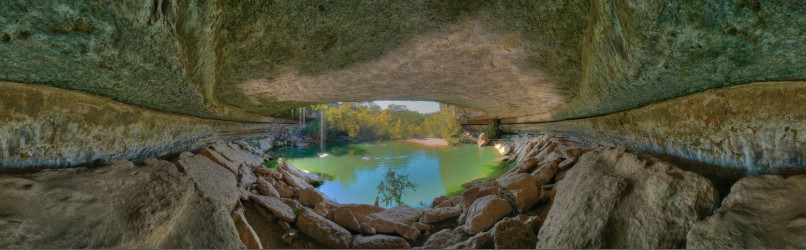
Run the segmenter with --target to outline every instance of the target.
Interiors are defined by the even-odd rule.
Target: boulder
[[[380,212],[371,214],[366,217],[366,223],[380,233],[395,233],[414,241],[420,236],[420,231],[411,226],[419,217],[419,216],[416,210],[406,205],[403,205]]]
[[[326,199],[323,200],[323,201],[316,204],[313,208],[316,213],[330,220],[334,220],[333,214],[334,210],[340,206],[340,205],[336,203]]]
[[[209,147],[204,147],[198,153],[208,158],[214,162],[224,167],[235,176],[238,176],[239,165],[231,161],[222,155],[218,152],[213,150]]]
[[[360,225],[366,221],[366,217],[370,214],[380,212],[385,210],[380,207],[367,204],[344,204],[334,209],[333,214],[333,219],[337,224],[341,225],[346,228],[357,232],[362,231]]]
[[[547,159],[540,163],[540,167],[535,170],[531,174],[537,181],[539,186],[551,183],[555,175],[558,171],[558,165],[560,161],[559,158],[554,158],[550,159]]]
[[[280,186],[275,186],[276,190],[277,190],[280,197],[287,198],[295,197],[296,195],[295,189],[291,187],[287,186],[284,187]]]
[[[275,190],[274,185],[273,185],[267,181],[264,177],[258,177],[256,182],[258,191],[263,195],[267,196],[280,197],[280,195],[276,188]]]
[[[501,177],[497,180],[501,188],[499,192],[500,196],[506,199],[520,212],[525,212],[534,206],[539,201],[538,192],[538,183],[533,177],[528,174],[522,173]]]
[[[421,222],[415,222],[413,226],[419,230],[420,230],[421,234],[425,234],[425,233],[430,231],[433,228],[429,225]]]
[[[202,155],[198,155],[186,154],[186,157],[180,158],[176,163],[179,168],[191,178],[203,195],[210,199],[227,211],[233,209],[240,198],[240,192],[236,186],[236,182],[233,181],[231,173],[221,166]]]
[[[724,199],[720,208],[707,219],[695,223],[687,235],[687,248],[791,248],[802,249],[806,248],[806,175],[798,175],[786,177],[774,175],[743,177],[731,187],[731,191]]]
[[[433,223],[438,222],[457,217],[462,213],[462,208],[458,206],[453,207],[429,208],[422,209],[422,217],[420,221],[424,223]]]
[[[239,206],[234,210],[232,212],[232,219],[238,232],[240,238],[248,249],[263,249],[260,239],[245,217],[243,211],[243,207]]]
[[[375,235],[371,236],[356,236],[353,240],[351,244],[351,248],[358,249],[407,249],[411,248],[408,242],[404,239],[400,237],[385,235]]]
[[[350,246],[353,237],[348,230],[329,220],[317,214],[311,210],[306,208],[301,213],[296,224],[299,230],[306,235],[322,243],[331,248],[339,248],[344,249]]]
[[[694,223],[711,213],[718,197],[715,189],[709,180],[694,173],[681,170],[673,165],[654,159],[625,152],[624,148],[611,148],[593,151],[583,154],[573,168],[569,169],[564,180],[555,184],[554,189],[557,193],[546,219],[538,234],[538,248],[680,248],[685,246],[686,234]]]
[[[567,158],[559,163],[557,166],[559,170],[566,170],[570,168],[576,163],[577,159],[576,157],[571,157],[573,158]]]
[[[201,166],[194,164],[198,159],[185,161],[184,173],[172,162],[150,158],[135,165],[128,161],[113,161],[108,165],[95,168],[79,167],[47,170],[11,175],[0,175],[0,245],[0,249],[63,248],[182,248],[245,248],[231,214],[237,200],[229,200],[230,195],[238,196],[237,189],[232,194],[235,183],[232,173],[217,165]],[[217,181],[209,185],[221,184],[220,190],[208,189],[202,180],[216,180],[219,176],[221,182]]]
[[[467,213],[466,223],[463,227],[464,232],[468,234],[473,235],[483,231],[485,231],[492,227],[496,222],[510,213],[513,209],[511,205],[506,200],[499,198],[495,195],[489,195],[478,199],[472,204]]]
[[[377,233],[377,232],[374,228],[370,226],[366,223],[361,223],[360,226],[360,232],[365,235],[373,235]]]
[[[488,182],[483,185],[471,188],[464,191],[462,195],[463,205],[463,211],[467,211],[474,202],[478,198],[493,194],[497,195],[499,192],[500,187],[499,187],[497,182]]]
[[[317,205],[319,203],[325,200],[325,195],[320,192],[314,188],[310,187],[312,188],[305,188],[300,190],[298,196],[300,202],[304,205],[309,207],[313,207]]]
[[[494,239],[494,245],[496,249],[534,249],[537,243],[536,233],[530,225],[526,223],[528,217],[521,215],[522,216],[506,218],[496,223],[491,231],[490,231]]]
[[[439,196],[435,198],[434,198],[431,204],[432,207],[436,207],[439,204],[443,203],[444,201],[448,201],[448,204],[450,204],[449,197],[442,195],[443,196]]]
[[[449,229],[444,229],[437,232],[430,236],[425,242],[422,247],[424,249],[444,249],[457,244],[461,242],[464,235],[462,231],[458,229],[453,230]]]
[[[295,221],[296,216],[293,209],[278,198],[269,196],[264,196],[254,195],[250,197],[252,201],[260,205],[268,210],[275,216],[282,220],[290,223]]]
[[[518,165],[518,167],[512,172],[519,173],[530,173],[537,165],[540,161],[540,159],[530,157],[523,162]]]
[[[258,175],[269,176],[275,171],[272,169],[271,169],[261,166],[255,168],[255,173],[260,174]]]
[[[489,232],[483,232],[475,235],[462,242],[447,248],[454,249],[494,249],[494,240],[493,235]]]
[[[251,167],[245,164],[242,164],[240,168],[239,173],[240,178],[239,181],[239,187],[249,190],[252,184],[256,182],[257,178],[255,174],[254,173],[253,167]]]
[[[288,171],[280,170],[283,176],[283,180],[289,185],[293,187],[295,187],[301,190],[309,188],[313,188],[313,186],[312,186],[303,179],[295,175]]]
[[[477,145],[480,147],[489,145],[491,142],[490,138],[483,132],[481,133],[480,133],[477,139]]]

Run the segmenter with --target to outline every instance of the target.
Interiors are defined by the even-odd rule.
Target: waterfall
[[[325,110],[323,109],[321,110],[320,111],[320,152],[324,152],[325,146],[325,123],[326,125],[325,116]]]

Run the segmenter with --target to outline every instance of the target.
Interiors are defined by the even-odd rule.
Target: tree
[[[375,205],[379,206],[379,201],[384,203],[385,206],[389,206],[393,202],[397,205],[403,205],[402,197],[406,194],[406,189],[411,189],[412,191],[416,191],[416,185],[410,182],[407,175],[399,174],[388,168],[383,180],[381,180],[377,187],[378,191],[378,195],[376,198]]]

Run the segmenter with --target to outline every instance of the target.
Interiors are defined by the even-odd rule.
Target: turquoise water
[[[492,147],[480,148],[472,144],[463,144],[452,147],[430,147],[402,141],[389,141],[385,142],[359,143],[329,146],[324,150],[329,156],[319,157],[318,145],[311,148],[285,148],[269,152],[275,156],[282,156],[291,164],[306,171],[323,173],[334,177],[317,188],[332,199],[340,203],[361,203],[374,204],[377,193],[377,187],[388,169],[393,169],[396,173],[408,175],[409,180],[417,186],[416,191],[407,190],[402,199],[405,204],[417,207],[429,204],[437,196],[448,194],[457,194],[464,190],[460,184],[479,178],[499,175],[501,171],[499,164],[501,158]]]

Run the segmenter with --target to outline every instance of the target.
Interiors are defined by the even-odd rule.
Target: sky
[[[439,111],[439,103],[430,101],[373,101],[378,105],[385,109],[391,104],[405,105],[408,109],[422,113],[431,113]]]

